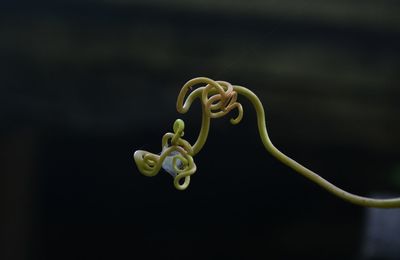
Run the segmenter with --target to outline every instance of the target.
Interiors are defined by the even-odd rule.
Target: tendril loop
[[[134,159],[141,173],[146,176],[156,176],[162,167],[168,172],[169,172],[174,179],[174,185],[177,189],[182,190],[186,189],[190,182],[190,176],[194,174],[196,170],[196,166],[192,157],[193,149],[189,142],[181,138],[183,136],[184,126],[183,120],[179,119],[175,121],[173,128],[174,133],[166,133],[162,139],[162,150],[159,155],[148,152],[147,151],[139,150],[134,153]],[[183,183],[179,182],[184,179]]]

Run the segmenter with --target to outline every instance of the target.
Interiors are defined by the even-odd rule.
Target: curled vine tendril
[[[192,147],[189,142],[181,138],[184,133],[184,122],[178,118],[175,122],[173,127],[174,133],[166,133],[162,139],[162,150],[160,155],[141,150],[137,150],[134,154],[134,159],[141,173],[146,176],[153,176],[157,175],[161,168],[164,167],[169,170],[174,179],[174,185],[177,189],[182,190],[186,189],[190,182],[190,176],[196,172],[196,166],[192,157],[193,151]]]
[[[177,119],[173,126],[173,133],[166,133],[162,139],[162,150],[160,154],[154,154],[143,150],[139,150],[134,153],[134,159],[140,172],[146,176],[156,176],[162,167],[173,176],[174,180],[173,182],[175,187],[180,190],[186,189],[190,182],[190,178],[196,171],[196,166],[194,162],[193,157],[201,150],[205,143],[208,135],[211,118],[219,118],[225,116],[233,110],[237,110],[237,115],[229,120],[233,124],[239,124],[243,117],[243,106],[237,101],[238,95],[244,96],[252,103],[257,115],[257,124],[261,140],[267,151],[281,162],[333,194],[349,202],[362,206],[370,207],[389,208],[400,207],[400,198],[386,199],[376,199],[355,195],[344,190],[336,186],[284,154],[275,147],[272,143],[267,132],[264,109],[262,103],[254,93],[248,89],[241,86],[233,85],[224,81],[215,81],[211,79],[203,77],[199,77],[190,80],[183,86],[178,96],[176,106],[177,110],[182,114],[188,112],[193,102],[197,99],[201,100],[202,110],[202,123],[199,135],[194,145],[192,147],[189,142],[183,139],[185,125],[181,119]],[[193,88],[199,84],[199,88]]]

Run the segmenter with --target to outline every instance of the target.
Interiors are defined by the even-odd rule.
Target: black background
[[[346,190],[366,195],[399,191],[399,143],[400,23],[396,1],[379,1],[327,1],[324,5],[318,1],[213,2],[179,1],[119,1],[54,3],[2,2],[0,12],[0,154],[1,188],[4,192],[2,212],[4,259],[199,259],[286,259],[290,258],[347,259],[362,257],[365,229],[366,210],[334,197],[278,162],[266,153],[258,137],[255,114],[249,102],[240,98],[244,108],[244,120],[237,126],[230,126],[229,117],[213,120],[207,144],[195,159],[198,169],[186,191],[175,190],[170,176],[163,172],[150,179],[139,174],[131,156],[137,148],[159,153],[162,135],[171,130],[175,118],[183,118],[186,123],[185,138],[192,142],[196,139],[201,120],[200,105],[196,103],[186,115],[179,115],[175,109],[176,98],[182,85],[193,77],[204,76],[248,87],[260,97],[266,109],[268,130],[274,143],[282,151]]]

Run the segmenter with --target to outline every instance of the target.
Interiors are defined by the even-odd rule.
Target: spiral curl
[[[243,109],[241,104],[237,102],[237,93],[229,82],[223,81],[216,81],[202,77],[190,80],[183,86],[178,96],[176,109],[181,113],[186,113],[195,99],[200,98],[202,103],[203,111],[209,118],[219,118],[224,116],[234,109],[238,109],[238,114],[236,118],[231,118],[230,122],[233,124],[237,124],[243,119]],[[185,102],[185,98],[189,90],[191,90],[196,84],[204,84],[206,85],[197,89],[189,94]]]
[[[193,151],[192,147],[189,142],[181,138],[183,136],[184,124],[183,120],[178,119],[175,122],[173,127],[174,133],[166,133],[162,139],[162,150],[160,155],[141,150],[135,151],[134,158],[139,170],[143,175],[151,177],[157,175],[162,167],[163,163],[168,156],[172,156],[172,167],[175,172],[173,184],[179,190],[183,190],[187,188],[190,182],[190,176],[196,172],[196,166],[192,157]]]

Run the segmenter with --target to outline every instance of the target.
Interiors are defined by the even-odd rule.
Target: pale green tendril
[[[182,88],[178,96],[176,106],[179,113],[186,113],[197,98],[200,99],[202,106],[202,123],[199,135],[193,147],[183,138],[185,126],[183,120],[178,119],[174,122],[173,129],[174,132],[165,134],[162,139],[162,150],[160,155],[151,153],[146,151],[139,150],[134,153],[134,159],[140,172],[144,175],[149,176],[155,176],[162,167],[174,177],[174,185],[177,189],[182,190],[186,189],[190,182],[190,176],[194,174],[196,170],[196,166],[192,158],[201,150],[205,143],[208,135],[210,124],[210,119],[222,117],[226,115],[233,110],[236,110],[237,116],[229,120],[233,124],[239,124],[243,117],[243,108],[241,104],[237,102],[238,94],[246,97],[253,105],[257,115],[257,121],[260,137],[267,151],[281,162],[333,194],[349,202],[362,206],[368,207],[391,208],[400,207],[400,198],[386,199],[376,199],[355,195],[344,190],[334,185],[311,170],[303,166],[294,160],[290,158],[277,149],[272,143],[267,132],[264,109],[261,102],[255,94],[248,89],[241,86],[233,85],[224,81],[216,81],[203,77],[199,77],[188,81]],[[201,85],[199,87],[188,94],[196,85]]]

